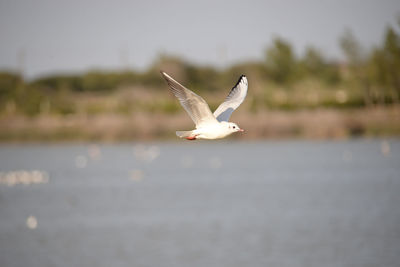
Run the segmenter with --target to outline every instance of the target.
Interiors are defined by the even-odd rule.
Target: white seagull
[[[185,138],[189,140],[204,139],[216,139],[223,138],[235,132],[243,132],[244,130],[239,128],[237,124],[228,121],[232,113],[244,100],[247,94],[248,82],[246,76],[241,75],[235,86],[233,87],[223,103],[212,113],[208,105],[204,99],[190,90],[186,88],[176,81],[162,70],[161,73],[167,82],[172,92],[176,96],[195,124],[196,129],[189,131],[177,131],[176,135],[181,138]]]

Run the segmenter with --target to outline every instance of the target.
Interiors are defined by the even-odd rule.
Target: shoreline
[[[156,113],[147,112],[125,115],[110,113],[92,115],[76,114],[64,116],[45,114],[34,117],[30,117],[18,115],[0,117],[0,143],[49,143],[90,142],[111,143],[165,141],[179,140],[175,135],[175,131],[189,129],[194,126],[187,114],[182,112],[172,114]],[[387,138],[400,137],[400,106],[394,105],[368,108],[346,109],[331,109],[327,108],[309,109],[304,109],[292,111],[272,110],[264,110],[257,112],[251,112],[244,110],[236,112],[231,119],[247,131],[243,134],[237,134],[228,138],[232,140],[285,140],[289,139],[312,140],[344,140],[354,138]]]

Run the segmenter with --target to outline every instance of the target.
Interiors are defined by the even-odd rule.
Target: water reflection
[[[90,145],[88,148],[88,154],[91,160],[95,160],[96,161],[101,159],[102,155],[102,153],[99,146],[97,145]]]
[[[381,142],[380,148],[381,152],[384,157],[388,157],[389,156],[391,151],[390,147],[390,143],[387,141],[385,140]]]
[[[160,150],[158,146],[154,145],[147,147],[144,145],[140,144],[133,146],[133,151],[134,155],[137,160],[147,162],[151,162],[157,158],[160,154]]]
[[[130,174],[130,178],[132,181],[139,182],[143,180],[144,176],[144,172],[142,170],[138,169],[133,169],[135,170],[132,170]]]
[[[19,184],[27,185],[34,184],[41,184],[48,183],[49,179],[49,175],[46,172],[42,171],[35,170],[31,171],[21,170],[16,170],[18,171],[0,172],[0,184],[3,184],[9,186],[13,186]]]
[[[29,229],[36,229],[38,225],[38,221],[37,221],[36,217],[31,215],[31,216],[28,217],[26,221],[26,224]]]
[[[78,168],[85,168],[87,165],[88,161],[86,156],[82,155],[79,155],[75,157],[75,166]]]

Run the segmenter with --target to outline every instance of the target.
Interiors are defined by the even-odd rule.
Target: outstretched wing
[[[187,112],[195,124],[197,128],[203,124],[218,123],[218,122],[212,113],[208,105],[203,98],[183,86],[176,81],[166,73],[161,71],[161,73],[167,82],[170,88],[173,93],[178,99],[183,107]]]
[[[238,81],[234,87],[233,87],[223,103],[215,110],[214,115],[217,119],[219,121],[228,121],[232,113],[244,100],[246,96],[248,87],[248,83],[247,79],[245,75],[241,75]]]

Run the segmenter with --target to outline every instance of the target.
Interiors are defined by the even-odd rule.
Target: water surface
[[[238,143],[234,141],[103,145],[1,145],[0,150],[0,170],[4,180],[0,185],[0,266],[63,266],[302,266],[306,267],[319,266],[399,266],[400,258],[400,140],[355,140],[340,142],[306,142],[302,141]],[[40,181],[27,183],[34,170],[49,177]],[[9,177],[21,175],[18,171],[27,171],[23,179]]]

